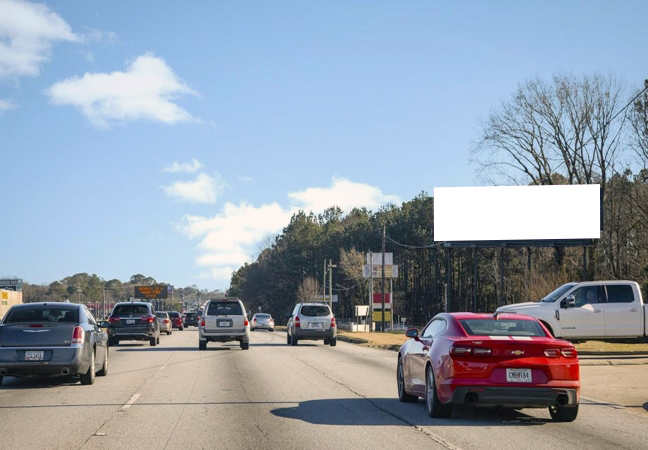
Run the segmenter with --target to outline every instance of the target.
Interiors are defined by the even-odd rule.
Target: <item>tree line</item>
[[[143,285],[170,284],[165,282],[158,282],[155,278],[141,274],[135,274],[125,281],[117,279],[106,280],[94,274],[78,273],[50,283],[41,285],[23,282],[23,302],[29,302],[68,301],[77,303],[92,304],[102,303],[105,299],[109,305],[121,301],[128,301],[134,294],[134,287]],[[173,297],[164,301],[165,309],[181,311],[183,298],[190,306],[207,299],[219,296],[223,292],[216,290],[200,289],[195,285],[184,287],[174,288]]]
[[[253,311],[262,310],[280,318],[298,301],[309,300],[311,295],[323,292],[323,261],[330,258],[338,266],[333,273],[333,290],[340,300],[334,308],[340,318],[353,318],[354,305],[368,303],[368,286],[361,274],[366,252],[381,250],[383,224],[387,235],[387,251],[394,253],[394,263],[399,265],[400,277],[394,281],[395,313],[406,317],[409,323],[422,324],[444,309],[446,289],[452,292],[451,310],[492,312],[503,299],[506,303],[537,300],[564,282],[585,279],[628,279],[638,281],[644,290],[648,285],[648,80],[642,88],[628,89],[623,81],[612,75],[597,74],[581,76],[559,74],[548,80],[534,78],[520,84],[511,97],[500,104],[482,122],[470,155],[481,184],[512,185],[600,184],[604,220],[600,238],[595,246],[586,249],[565,247],[547,248],[454,249],[450,266],[446,264],[447,249],[433,242],[433,199],[425,192],[399,206],[389,204],[375,213],[359,207],[346,213],[334,206],[319,215],[300,211],[253,263],[246,264],[232,274],[229,294],[240,297]],[[551,217],[547,220],[575,220],[568,217]],[[378,293],[381,288],[378,279],[373,285]],[[503,263],[504,283],[500,278]]]

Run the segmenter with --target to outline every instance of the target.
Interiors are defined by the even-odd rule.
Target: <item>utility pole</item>
[[[337,267],[338,266],[332,264],[332,260],[329,260],[329,306],[332,312],[333,310],[332,306],[333,300],[332,279],[332,269]]]
[[[371,251],[369,253],[370,266],[369,285],[369,332],[373,332],[373,255]]]
[[[326,299],[326,280],[327,266],[327,262],[325,258],[323,268],[323,282],[322,287],[323,291],[322,297],[325,303]],[[307,301],[307,299],[303,299],[306,301]]]
[[[382,267],[381,265],[382,273],[381,281],[382,287],[381,285],[382,293],[382,320],[381,331],[384,332],[385,330],[385,245],[386,227],[383,223],[382,244]]]

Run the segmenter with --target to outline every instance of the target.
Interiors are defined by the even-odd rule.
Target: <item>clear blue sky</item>
[[[92,1],[32,3],[12,0],[0,0],[0,192],[4,205],[0,228],[3,238],[0,260],[0,276],[16,275],[31,283],[47,283],[81,271],[124,280],[137,272],[180,286],[228,288],[230,271],[255,257],[269,237],[277,234],[297,208],[320,210],[330,204],[376,208],[388,201],[398,204],[434,187],[475,185],[475,167],[469,164],[469,153],[480,119],[514,92],[518,84],[535,75],[546,78],[561,71],[577,75],[612,72],[637,89],[648,76],[647,37],[648,1],[570,1],[456,1],[283,1],[263,2],[241,1]]]

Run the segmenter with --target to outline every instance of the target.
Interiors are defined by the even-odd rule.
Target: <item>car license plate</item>
[[[126,324],[135,324],[135,320],[131,319],[127,319],[126,322]]]
[[[509,382],[524,383],[528,383],[532,382],[532,373],[531,369],[506,369],[506,373],[507,381]]]
[[[230,321],[224,320],[226,321],[218,321],[218,327],[230,327],[232,326],[232,322]]]
[[[42,351],[25,351],[25,361],[40,361],[44,359],[44,352]]]
[[[310,328],[317,329],[321,329],[322,327],[322,323],[318,322],[310,322]]]

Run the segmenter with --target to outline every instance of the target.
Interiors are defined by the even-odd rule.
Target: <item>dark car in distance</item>
[[[181,332],[184,328],[184,322],[183,318],[179,312],[173,311],[169,311],[168,313],[171,321],[172,327],[175,328],[179,329]]]
[[[184,325],[188,327],[193,326],[198,327],[199,325],[199,314],[196,312],[187,312],[185,316],[184,321]]]
[[[115,305],[109,319],[108,338],[109,336],[109,345],[113,346],[124,340],[131,340],[148,341],[152,347],[160,343],[160,327],[159,320],[156,316],[152,304],[147,302],[122,302]]]
[[[15,305],[10,308],[0,323],[0,385],[4,376],[24,377],[37,376],[79,376],[82,385],[94,384],[95,375],[106,376],[108,369],[108,339],[106,333],[99,326],[90,312],[84,305],[67,303],[49,302],[45,303],[31,303]]]

